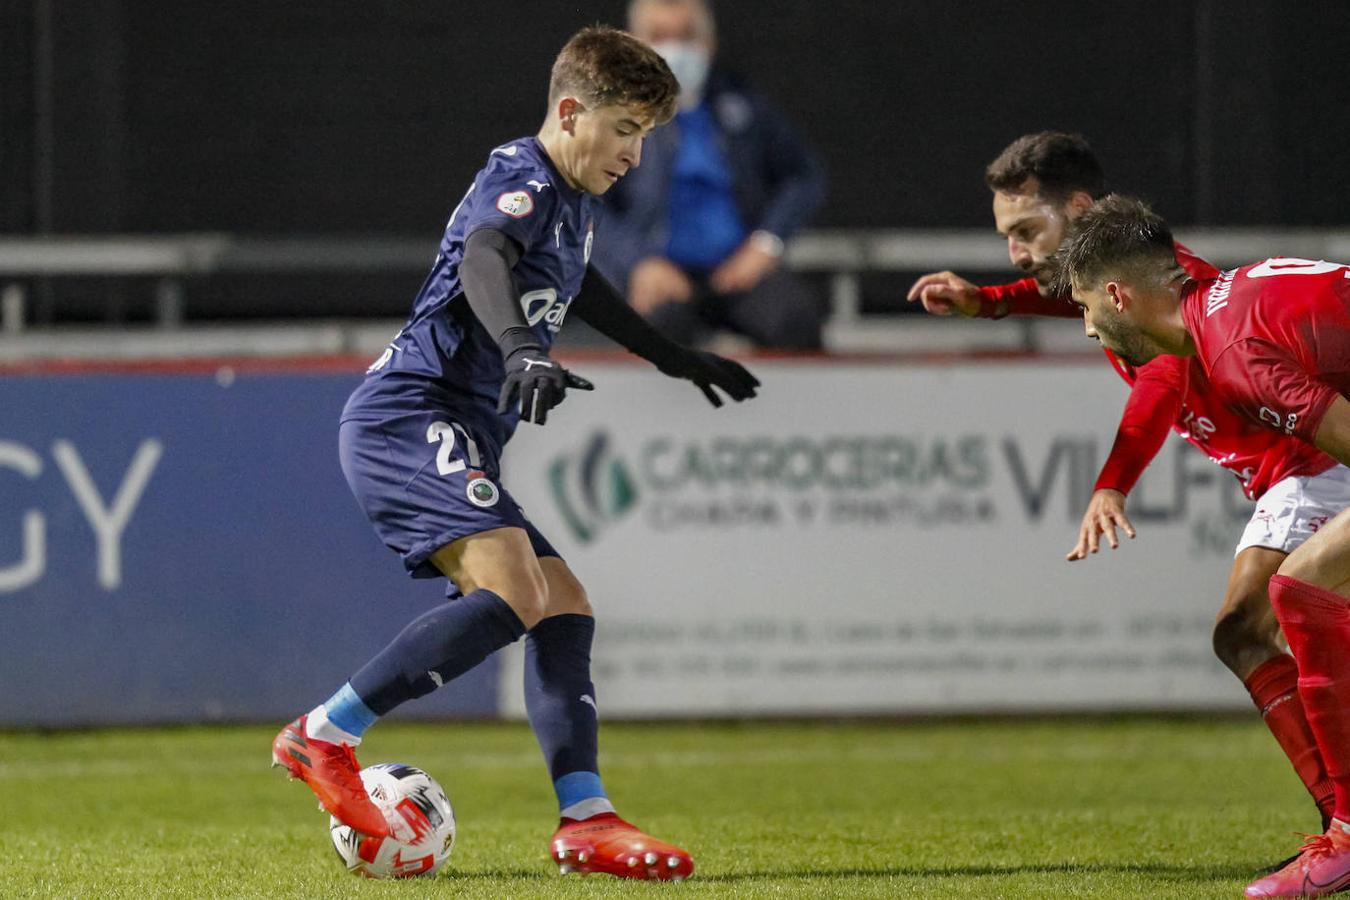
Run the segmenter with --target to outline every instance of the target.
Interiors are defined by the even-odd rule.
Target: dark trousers
[[[695,294],[690,301],[668,303],[655,309],[648,320],[671,339],[687,345],[698,345],[718,329],[726,329],[744,336],[761,348],[770,349],[817,351],[822,348],[822,329],[827,313],[825,300],[793,273],[778,268],[750,291],[731,295],[714,294],[707,286],[706,280],[694,276]]]

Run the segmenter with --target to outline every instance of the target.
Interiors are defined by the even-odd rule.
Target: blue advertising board
[[[345,485],[336,454],[337,417],[360,372],[349,368],[311,372],[252,372],[223,368],[190,373],[95,372],[4,376],[0,387],[0,726],[286,719],[320,702],[414,617],[445,598],[443,580],[410,580],[396,556],[381,545]],[[497,712],[496,661],[491,659],[468,675],[396,713],[414,716],[488,716]]]

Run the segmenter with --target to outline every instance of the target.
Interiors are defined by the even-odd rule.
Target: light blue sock
[[[329,722],[343,731],[359,739],[364,733],[378,718],[377,714],[371,710],[355,691],[350,683],[346,683],[331,697],[322,706]]]
[[[599,775],[593,772],[580,771],[567,774],[556,780],[554,784],[562,817],[580,820],[602,813],[616,811],[605,792]]]

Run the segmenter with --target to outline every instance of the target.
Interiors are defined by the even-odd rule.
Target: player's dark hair
[[[1141,200],[1112,193],[1101,199],[1072,223],[1067,236],[1055,257],[1055,276],[1053,290],[1063,296],[1069,296],[1074,285],[1093,287],[1109,277],[1170,273],[1178,269],[1174,238],[1166,221]]]
[[[1035,177],[1039,183],[1038,193],[1049,200],[1061,202],[1076,192],[1083,191],[1096,200],[1105,194],[1105,177],[1101,166],[1090,146],[1081,135],[1052,131],[1044,131],[1022,136],[1006,147],[986,169],[985,180],[991,190],[1016,193],[1029,178]]]
[[[680,87],[665,60],[649,46],[624,32],[607,26],[593,26],[581,29],[564,46],[553,65],[549,91],[550,103],[568,94],[578,97],[585,105],[597,107],[612,104],[633,107],[648,114],[659,124],[669,121],[676,111]]]

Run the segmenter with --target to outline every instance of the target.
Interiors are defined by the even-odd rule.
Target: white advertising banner
[[[713,410],[695,388],[635,364],[577,360],[572,367],[596,383],[594,394],[573,392],[543,428],[522,425],[507,454],[505,483],[587,586],[599,622],[593,668],[602,712],[608,716],[835,714],[1243,707],[1251,701],[1210,650],[1210,628],[1222,597],[1235,543],[1251,510],[1231,476],[1173,436],[1130,499],[1139,538],[1080,562],[1065,561],[1125,400],[1126,387],[1102,360],[1011,362],[940,365],[765,361],[753,365],[764,386],[757,400]],[[507,714],[521,712],[519,661],[504,667],[501,700]]]

